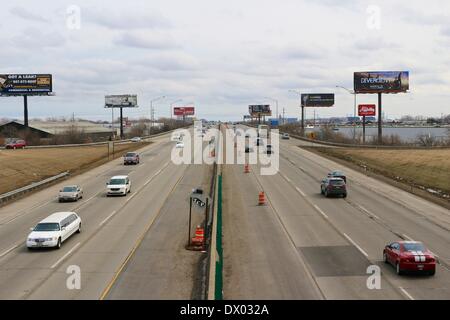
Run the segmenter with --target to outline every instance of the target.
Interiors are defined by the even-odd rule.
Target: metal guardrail
[[[68,171],[61,173],[52,177],[48,178],[38,182],[33,183],[24,187],[8,192],[0,195],[0,203],[2,203],[11,199],[18,196],[35,189],[46,184],[53,182],[61,178],[65,177],[69,175],[69,171]]]

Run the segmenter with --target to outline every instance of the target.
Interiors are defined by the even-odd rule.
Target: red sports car
[[[398,241],[387,245],[383,251],[383,258],[385,263],[389,263],[396,267],[396,272],[400,275],[407,271],[423,272],[431,275],[435,275],[436,265],[436,260],[434,254],[425,247],[423,243],[416,241]]]

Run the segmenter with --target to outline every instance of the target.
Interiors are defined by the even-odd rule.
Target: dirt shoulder
[[[6,150],[0,151],[0,194],[2,194],[58,174],[70,170],[71,176],[76,175],[101,165],[113,159],[112,154],[108,157],[108,145],[101,145],[99,146],[90,146],[42,149]],[[114,158],[122,157],[124,152],[137,150],[151,143],[152,142],[141,142],[139,143],[116,144],[114,150]]]
[[[427,199],[445,207],[450,209],[450,149],[423,150],[419,149],[410,149],[386,150],[380,149],[356,148],[302,147],[308,150],[326,157],[366,174],[377,178],[402,189]]]

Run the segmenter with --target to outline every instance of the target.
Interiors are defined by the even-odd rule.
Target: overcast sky
[[[55,97],[33,97],[29,99],[30,117],[69,116],[74,112],[75,116],[96,119],[109,119],[110,111],[104,109],[104,94],[137,93],[140,109],[126,110],[125,115],[136,117],[150,115],[150,100],[161,95],[169,97],[155,103],[156,116],[169,116],[169,102],[183,98],[182,104],[194,102],[200,118],[231,120],[241,119],[248,109],[248,104],[261,103],[273,103],[264,97],[279,99],[279,112],[286,108],[286,116],[299,117],[299,97],[288,89],[296,89],[302,92],[336,92],[336,107],[315,109],[319,117],[353,115],[353,96],[335,85],[353,88],[353,71],[410,71],[410,93],[384,96],[384,110],[390,119],[406,114],[438,116],[450,113],[450,0],[408,1],[317,0],[313,1],[287,0],[232,0],[222,1],[200,0],[131,0],[123,1],[31,0],[3,2],[0,14],[0,73],[52,73]],[[0,117],[22,117],[23,110],[21,98],[4,98],[0,99]],[[376,95],[358,95],[358,103],[376,102]],[[75,12],[80,9],[80,21]]]

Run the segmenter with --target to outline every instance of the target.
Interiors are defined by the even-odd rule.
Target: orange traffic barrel
[[[260,205],[264,205],[266,204],[265,199],[265,194],[263,191],[259,193],[259,200],[258,204]]]
[[[204,243],[204,230],[202,227],[198,226],[197,227],[195,232],[195,236],[192,239],[192,243],[195,245],[203,245]]]

